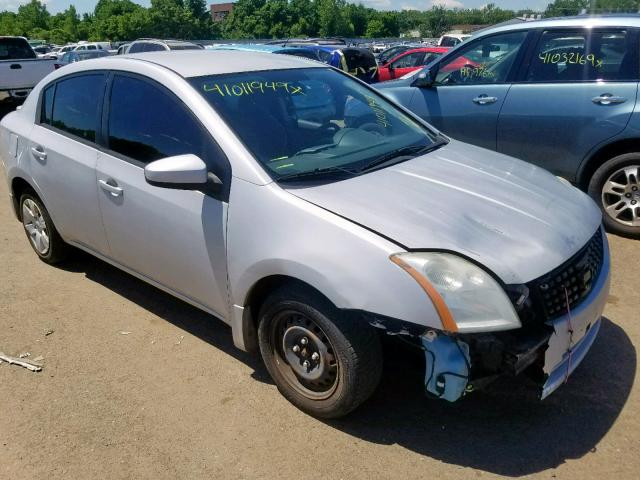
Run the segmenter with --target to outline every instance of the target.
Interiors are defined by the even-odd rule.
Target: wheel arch
[[[623,154],[632,153],[636,152],[640,153],[640,138],[623,138],[599,147],[596,151],[591,154],[581,165],[577,177],[577,184],[583,191],[587,190],[590,180],[597,169],[605,162],[610,159]]]
[[[19,176],[15,176],[11,181],[11,195],[14,212],[18,220],[22,220],[21,215],[20,207],[19,203],[21,195],[26,191],[30,190],[42,201],[35,188],[27,180]]]
[[[252,353],[258,351],[257,330],[258,325],[260,308],[270,293],[287,284],[308,290],[312,295],[318,295],[330,302],[334,304],[331,300],[317,288],[306,282],[290,275],[280,274],[274,274],[262,278],[258,280],[251,286],[246,295],[243,303],[241,312],[236,313],[241,314],[241,318],[237,318],[232,325],[233,330],[234,342],[239,348]]]

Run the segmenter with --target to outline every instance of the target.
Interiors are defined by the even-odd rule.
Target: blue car
[[[605,224],[609,231],[640,239],[640,109],[636,106],[640,72],[640,16],[619,16],[581,17],[536,21],[487,29],[477,34],[421,70],[402,79],[378,84],[376,88],[454,138],[529,161],[567,179],[591,195],[601,207]],[[548,208],[563,208],[561,204]]]

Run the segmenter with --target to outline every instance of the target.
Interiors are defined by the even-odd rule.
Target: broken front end
[[[452,402],[504,375],[516,376],[525,373],[536,381],[540,388],[540,398],[544,399],[563,384],[587,354],[600,328],[602,313],[608,296],[610,268],[608,246],[604,232],[599,230],[583,249],[562,265],[546,275],[524,285],[510,285],[504,286],[521,324],[520,328],[503,331],[477,331],[466,333],[432,329],[425,330],[417,326],[378,317],[369,323],[391,335],[400,335],[424,351],[426,368],[425,377],[425,388],[428,395]],[[451,313],[455,320],[455,309]]]

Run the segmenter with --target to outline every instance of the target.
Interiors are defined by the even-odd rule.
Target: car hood
[[[580,250],[594,234],[601,224],[601,212],[588,196],[544,170],[516,159],[452,140],[448,145],[430,153],[396,165],[346,180],[318,186],[286,188],[290,193],[387,237],[406,249],[422,249],[452,251],[467,256],[485,266],[508,284],[528,282],[554,269]]]

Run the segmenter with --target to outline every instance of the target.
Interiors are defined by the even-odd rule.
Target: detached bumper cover
[[[602,321],[599,318],[590,328],[586,335],[569,351],[565,353],[562,360],[549,375],[543,386],[541,397],[542,400],[547,397],[563,384],[578,366],[582,361],[591,347],[598,333]]]
[[[603,243],[604,247],[602,268],[588,297],[576,308],[572,312],[557,319],[550,323],[554,330],[549,340],[544,359],[544,373],[546,378],[542,388],[541,399],[545,398],[563,384],[584,358],[595,340],[601,325],[601,317],[608,297],[610,284],[610,264],[608,243],[605,236]]]

